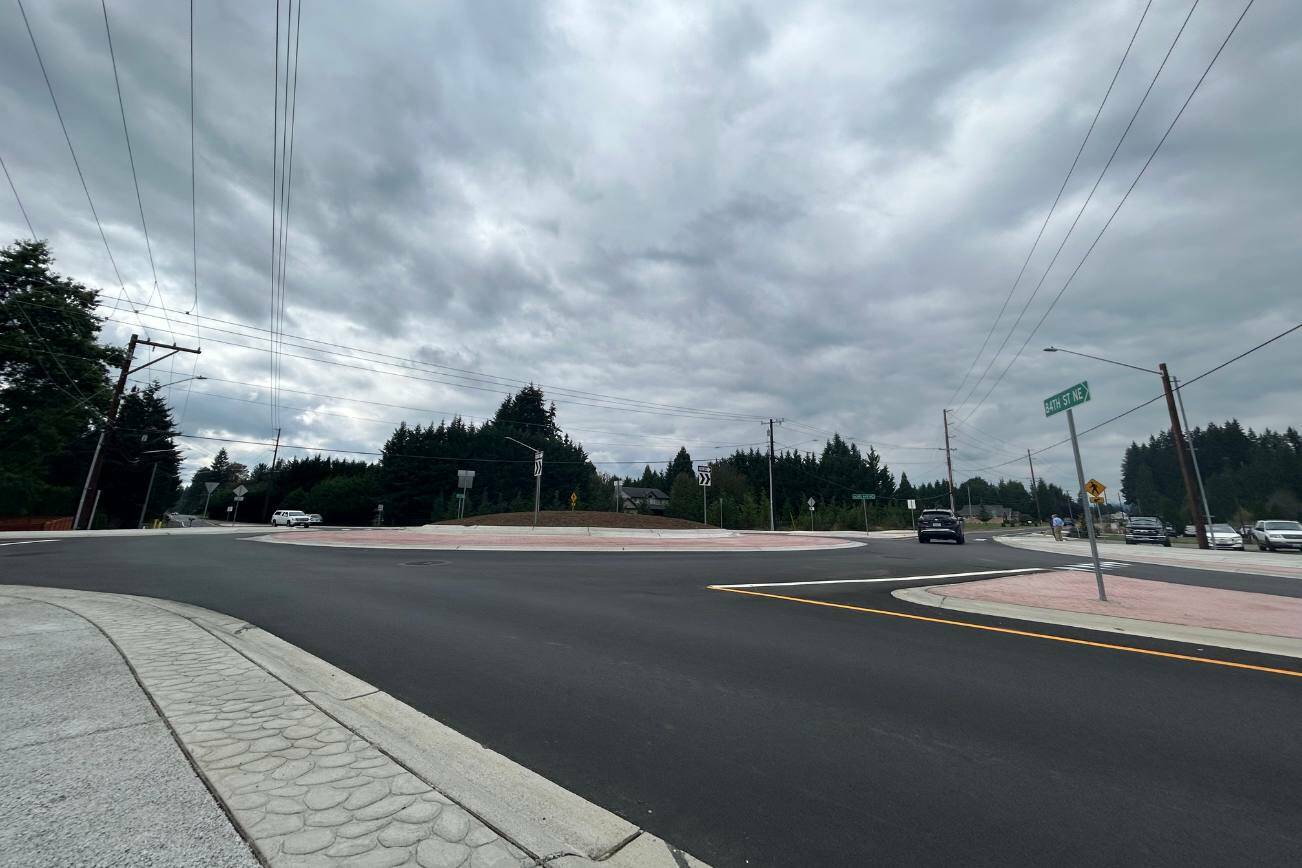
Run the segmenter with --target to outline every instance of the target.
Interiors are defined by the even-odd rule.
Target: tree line
[[[1265,518],[1302,520],[1302,438],[1292,426],[1282,433],[1264,429],[1260,434],[1232,419],[1220,425],[1212,423],[1205,428],[1195,428],[1190,435],[1202,476],[1212,520],[1237,525]],[[1165,430],[1142,443],[1132,442],[1125,452],[1122,464],[1122,493],[1133,513],[1159,516],[1179,528],[1192,522],[1171,432]]]

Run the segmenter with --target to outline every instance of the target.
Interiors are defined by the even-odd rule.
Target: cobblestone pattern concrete
[[[504,868],[536,864],[535,860],[261,668],[192,622],[151,605],[106,597],[96,600],[83,593],[61,599],[58,592],[42,591],[40,595],[71,608],[99,625],[119,646],[201,770],[247,836],[271,866],[325,866],[455,868]]]

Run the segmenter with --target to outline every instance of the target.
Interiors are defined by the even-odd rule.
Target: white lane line
[[[8,542],[0,543],[0,546],[22,545],[27,544],[32,544],[54,542],[58,540],[46,539],[40,540],[32,540],[13,542]]]
[[[825,580],[717,585],[709,585],[710,589],[735,589],[821,585],[838,584],[899,582],[952,579],[985,576],[1008,575],[1044,571],[1044,567],[995,570],[921,576],[888,577],[859,579]]]

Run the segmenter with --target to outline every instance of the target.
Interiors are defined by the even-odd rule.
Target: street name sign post
[[[1069,432],[1081,496],[1080,503],[1085,519],[1096,581],[1099,601],[1107,601],[1097,546],[1097,541],[1092,512],[1085,498],[1087,485],[1079,450],[1078,440],[1072,408],[1082,405],[1090,400],[1090,389],[1087,381],[1083,381],[1045,399],[1043,404],[1046,417],[1050,417],[1060,412],[1066,411]],[[1096,480],[1091,479],[1092,484],[1099,485]]]
[[[862,501],[865,530],[866,536],[869,532],[868,517],[866,509],[868,501],[875,501],[878,496],[874,493],[853,493],[852,500]]]
[[[698,485],[702,488],[703,500],[703,524],[708,524],[708,489],[712,483],[712,468],[708,465],[697,465],[697,477]]]

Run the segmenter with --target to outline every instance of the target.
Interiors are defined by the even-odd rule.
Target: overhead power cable
[[[1090,190],[1080,207],[1036,285],[1022,307],[995,354],[990,359],[981,375],[957,407],[959,408],[973,397],[1008,344],[1050,274],[1059,257],[1070,239],[1147,101],[1198,5],[1199,0],[1194,0],[1147,87]],[[964,415],[965,420],[975,413],[975,408]]]
[[[1067,290],[1129,197],[1152,163],[1241,23],[1255,0],[1249,0],[1246,4],[1159,140],[1102,227],[1041,317],[1028,334],[1015,355],[979,402],[964,418],[969,418],[989,397],[1019,358]]]
[[[125,299],[134,311],[136,305],[126,288],[97,211],[60,108],[22,0],[17,0],[20,11],[57,117],[95,223],[121,291],[120,301]],[[149,334],[142,323],[141,328]]]
[[[946,402],[946,406],[951,406],[963,389],[985,350],[1025,273],[1070,180],[1132,49],[1139,32],[1152,4],[1152,0],[1148,1],[1144,8],[1095,114],[1092,119],[1055,197],[1045,217],[1022,265],[978,351],[958,386]]]
[[[25,207],[17,190],[13,180],[2,157],[0,157],[0,169],[2,169],[8,182],[19,209],[27,225],[33,241],[39,240],[31,222]]]

